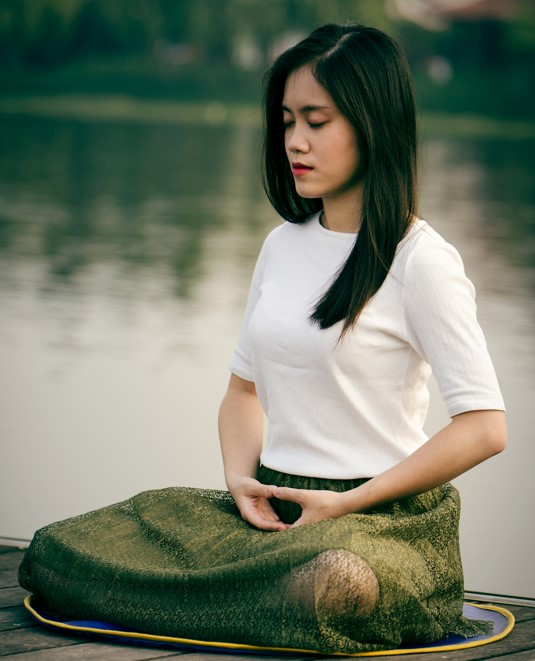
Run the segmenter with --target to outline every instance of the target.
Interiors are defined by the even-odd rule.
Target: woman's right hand
[[[260,460],[263,442],[264,414],[258,399],[254,382],[244,380],[235,374],[231,374],[227,391],[220,407],[219,420],[220,439],[227,486],[244,520],[260,530],[271,531],[285,530],[290,526],[281,522],[269,501],[276,487],[262,484],[255,478]]]
[[[229,486],[229,490],[238,508],[243,519],[258,529],[268,531],[280,531],[288,529],[291,526],[282,522],[274,510],[269,501],[273,494],[275,487],[272,485],[264,485],[254,478],[248,477],[241,477],[233,480]]]

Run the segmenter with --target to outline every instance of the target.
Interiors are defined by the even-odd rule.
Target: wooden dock
[[[314,659],[303,655],[283,656],[203,653],[185,652],[127,645],[113,644],[52,632],[38,625],[22,605],[26,592],[17,585],[17,570],[24,552],[15,548],[0,546],[0,658],[15,661],[148,661],[154,659],[169,659],[181,657],[183,661],[268,661],[272,659]],[[535,661],[535,608],[525,606],[505,605],[516,617],[515,629],[504,639],[491,644],[460,651],[373,657],[393,661],[481,661],[486,660]],[[329,657],[334,660],[342,657]]]

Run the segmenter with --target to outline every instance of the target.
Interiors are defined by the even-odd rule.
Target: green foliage
[[[307,32],[317,25],[328,21],[365,20],[378,24],[385,23],[385,13],[381,3],[376,0],[332,0],[325,2],[317,0],[231,0],[0,0],[0,16],[1,58],[16,64],[48,64],[90,54],[115,53],[143,53],[150,56],[161,43],[188,44],[195,47],[200,57],[209,61],[219,61],[222,57],[231,58],[233,48],[241,37],[248,35],[256,39],[266,54],[268,44],[285,32]]]
[[[491,20],[453,21],[444,30],[432,31],[395,18],[387,10],[388,2],[378,0],[0,0],[0,84],[5,94],[76,92],[127,94],[140,97],[258,101],[262,73],[276,54],[315,27],[326,22],[360,21],[384,29],[400,41],[406,51],[417,80],[419,95],[425,108],[506,115],[535,116],[535,5],[529,0],[517,0],[518,11],[506,21]],[[436,81],[429,71],[430,62],[438,59],[451,68],[451,80]]]

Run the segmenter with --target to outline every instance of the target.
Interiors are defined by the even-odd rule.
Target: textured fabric
[[[469,636],[487,632],[489,626],[462,618],[463,583],[457,536],[459,507],[458,493],[450,484],[419,496],[394,503],[367,514],[355,514],[275,533],[258,531],[242,520],[228,492],[177,487],[141,493],[127,501],[43,528],[37,532],[18,572],[22,586],[33,592],[51,611],[71,618],[101,620],[156,634],[204,640],[349,653],[393,648],[404,642],[429,642],[453,633]],[[357,486],[361,481],[332,481],[304,479],[260,468],[259,480],[284,486],[344,490]],[[299,513],[290,503],[276,503],[284,520],[293,521]]]
[[[302,225],[284,223],[271,232],[263,247],[255,271],[240,338],[230,368],[233,373],[254,383],[269,423],[262,464],[290,474],[343,479],[378,475],[411,454],[427,440],[423,428],[429,401],[427,382],[432,370],[451,416],[475,409],[504,409],[503,401],[482,332],[477,321],[473,286],[465,275],[459,253],[423,221],[417,221],[401,244],[384,284],[363,311],[354,329],[338,344],[341,322],[323,331],[308,321],[312,308],[344,262],[355,241],[355,235],[329,231],[321,226],[317,214]]]

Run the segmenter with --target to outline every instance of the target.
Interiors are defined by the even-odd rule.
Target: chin
[[[318,199],[323,197],[322,192],[308,188],[305,186],[296,186],[296,190],[297,194],[303,198],[308,199]]]

